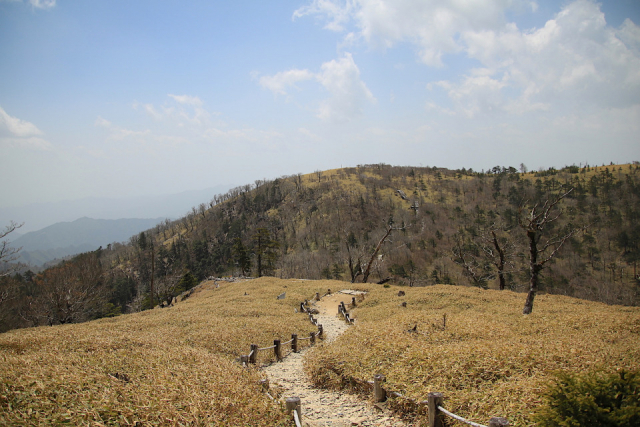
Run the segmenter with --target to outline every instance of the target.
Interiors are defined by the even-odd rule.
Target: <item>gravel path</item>
[[[355,395],[327,390],[314,388],[303,373],[303,360],[307,351],[313,351],[313,348],[306,348],[298,353],[292,353],[281,362],[272,364],[264,369],[268,376],[270,383],[277,384],[284,389],[284,397],[300,397],[302,410],[302,422],[304,426],[311,427],[375,426],[386,427],[404,427],[408,425],[388,412],[373,406],[371,402],[364,401]],[[346,323],[337,316],[338,306],[341,301],[347,303],[351,300],[351,296],[338,293],[323,297],[321,301],[314,303],[314,307],[320,312],[317,316],[318,322],[323,325],[324,332],[326,336],[325,343],[329,343],[334,340],[349,327]]]

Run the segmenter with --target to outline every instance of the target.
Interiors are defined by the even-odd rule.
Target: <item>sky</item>
[[[576,164],[629,163],[640,159],[640,1],[449,0],[348,0],[218,1],[115,0],[105,1],[58,0],[0,0],[0,208],[94,197],[137,197],[202,189],[222,185],[237,186],[293,174],[373,163],[486,170],[496,166],[525,166],[530,170]]]

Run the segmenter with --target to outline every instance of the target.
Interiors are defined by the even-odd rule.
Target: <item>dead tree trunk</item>
[[[498,259],[495,264],[498,272],[499,286],[500,291],[506,289],[506,281],[504,271],[506,260],[505,252],[499,243],[495,230],[490,230],[493,238],[493,244],[495,248],[498,253]]]
[[[583,228],[575,228],[563,235],[552,236],[546,239],[540,248],[539,244],[542,234],[546,226],[557,220],[564,212],[560,209],[556,209],[557,205],[574,189],[570,189],[565,193],[558,195],[553,198],[549,197],[540,208],[537,202],[527,216],[520,215],[520,225],[526,232],[529,245],[530,258],[529,262],[530,266],[530,278],[529,289],[522,314],[529,314],[532,312],[534,299],[539,287],[539,275],[545,264],[553,258],[568,239]],[[551,253],[543,259],[539,260],[539,256],[545,254],[549,249]],[[524,210],[524,206],[521,206],[520,213]]]
[[[362,283],[367,283],[370,273],[371,268],[376,257],[380,249],[393,230],[395,230],[398,228],[389,227],[387,231],[377,245],[374,251],[364,272],[363,275]]]

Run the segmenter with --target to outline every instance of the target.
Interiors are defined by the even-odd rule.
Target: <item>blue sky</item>
[[[95,197],[125,197],[195,190],[223,184],[241,185],[265,178],[368,163],[484,169],[498,165],[518,167],[522,163],[531,169],[578,164],[626,163],[640,159],[640,1],[433,0],[161,1],[0,0],[0,207]]]

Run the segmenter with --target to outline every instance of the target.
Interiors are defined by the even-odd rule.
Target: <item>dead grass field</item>
[[[292,333],[307,335],[316,329],[305,315],[294,312],[300,301],[327,290],[331,283],[263,278],[240,283],[220,283],[219,290],[211,283],[185,301],[173,307],[79,324],[16,330],[0,335],[0,425],[135,425],[138,421],[145,425],[273,426],[289,424],[280,406],[271,402],[261,391],[258,382],[262,376],[258,370],[242,368],[234,359],[248,353],[250,344],[271,345],[276,338],[288,339]],[[287,292],[286,300],[277,300],[276,295]],[[263,362],[271,355],[260,355]]]
[[[221,283],[218,289],[211,283],[177,306],[81,324],[18,330],[0,335],[0,425],[137,425],[155,425],[270,426],[289,425],[280,405],[272,403],[259,389],[260,371],[242,368],[234,359],[249,352],[249,345],[270,346],[277,337],[286,342],[293,332],[303,337],[316,329],[304,314],[294,313],[300,301],[326,291],[352,287],[346,282],[261,279],[238,283]],[[376,372],[387,375],[387,388],[422,401],[430,390],[444,392],[446,408],[480,423],[493,416],[506,416],[514,426],[531,425],[530,415],[541,402],[540,395],[554,370],[584,371],[590,369],[640,369],[640,309],[606,305],[564,297],[539,295],[532,315],[522,316],[523,294],[442,285],[424,288],[384,288],[379,285],[356,285],[369,293],[354,312],[358,322],[331,345],[320,346],[307,355],[307,369],[318,386],[340,388],[347,378],[370,380]],[[263,352],[258,360],[268,363],[272,352]],[[283,291],[287,296],[283,301],[275,298]],[[398,298],[399,289],[407,294]]]
[[[541,403],[541,394],[554,372],[563,370],[582,372],[593,369],[640,369],[640,308],[613,306],[554,295],[538,295],[532,315],[521,315],[524,294],[441,285],[424,288],[391,287],[367,286],[371,292],[355,311],[356,325],[341,336],[333,345],[318,348],[306,359],[306,368],[318,386],[340,388],[349,383],[349,379],[369,380],[379,372],[387,377],[386,388],[418,401],[425,400],[430,391],[444,392],[446,408],[476,422],[485,423],[493,416],[506,416],[515,427],[532,425],[531,414]],[[406,296],[398,297],[398,290],[406,291]],[[402,301],[408,302],[406,308],[401,306]],[[408,331],[417,325],[416,332]]]

